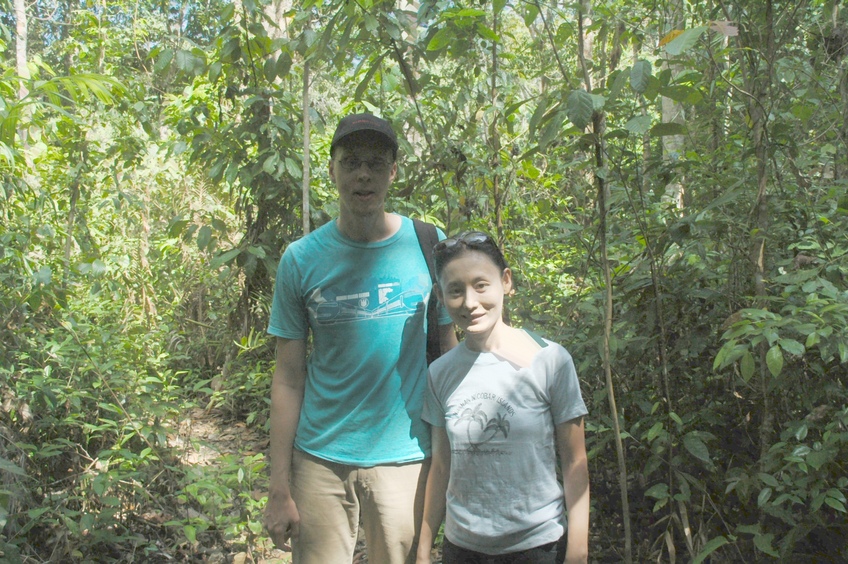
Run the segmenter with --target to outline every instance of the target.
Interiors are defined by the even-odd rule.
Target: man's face
[[[344,145],[338,145],[330,162],[329,173],[339,192],[341,213],[357,216],[366,216],[383,212],[389,186],[396,176],[397,166],[392,157],[392,150],[378,140],[370,136],[358,136],[354,134],[349,142],[346,138]]]

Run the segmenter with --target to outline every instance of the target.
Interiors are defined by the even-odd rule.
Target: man
[[[265,524],[275,544],[281,547],[291,538],[295,564],[333,564],[351,562],[361,518],[370,562],[396,564],[414,561],[414,543],[420,523],[430,448],[429,430],[420,418],[426,382],[425,336],[425,304],[433,285],[410,219],[385,211],[387,192],[397,173],[398,138],[388,122],[369,114],[354,114],[341,119],[332,140],[329,174],[339,193],[339,217],[286,248],[278,270],[268,333],[277,336],[276,366],[271,387],[270,451],[271,473]],[[440,335],[443,352],[457,344],[449,316],[440,311]],[[312,351],[307,356],[307,336],[311,334]]]

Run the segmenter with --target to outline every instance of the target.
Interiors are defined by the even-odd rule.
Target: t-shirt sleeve
[[[433,374],[428,372],[427,381],[427,389],[424,395],[424,399],[422,411],[422,420],[436,427],[446,427],[444,407],[438,399],[434,389]]]
[[[306,339],[308,332],[308,321],[304,303],[300,290],[300,275],[292,249],[289,247],[281,259],[277,271],[268,330],[268,334],[288,339]]]
[[[554,421],[557,425],[588,414],[581,392],[573,360],[567,350],[560,346],[554,344],[556,353],[549,366],[548,383],[551,402],[551,411]]]

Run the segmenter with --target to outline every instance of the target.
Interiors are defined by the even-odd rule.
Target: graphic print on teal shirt
[[[338,294],[332,289],[317,288],[308,299],[307,307],[312,318],[320,325],[330,325],[354,321],[396,316],[408,316],[414,314],[420,307],[425,298],[419,291],[403,291],[403,286],[400,281],[382,281],[371,279],[361,288],[344,289]]]

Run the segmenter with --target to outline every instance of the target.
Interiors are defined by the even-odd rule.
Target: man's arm
[[[289,537],[298,535],[299,515],[290,491],[290,475],[293,445],[302,404],[306,374],[306,349],[304,340],[293,340],[277,338],[276,353],[276,365],[271,386],[270,431],[270,477],[269,494],[265,512],[265,526],[276,547],[283,548]]]
[[[584,563],[588,562],[588,538],[590,498],[588,468],[583,417],[579,417],[556,426],[556,439],[562,467],[563,485],[568,520],[566,564]]]
[[[450,447],[448,438],[444,427],[431,426],[432,446],[432,461],[426,484],[423,518],[418,543],[416,564],[429,564],[433,542],[439,530],[445,515],[446,499],[446,493],[450,471]]]
[[[450,322],[450,324],[438,326],[439,334],[439,339],[441,354],[444,354],[456,346],[457,346],[458,342],[456,335],[454,324]]]

